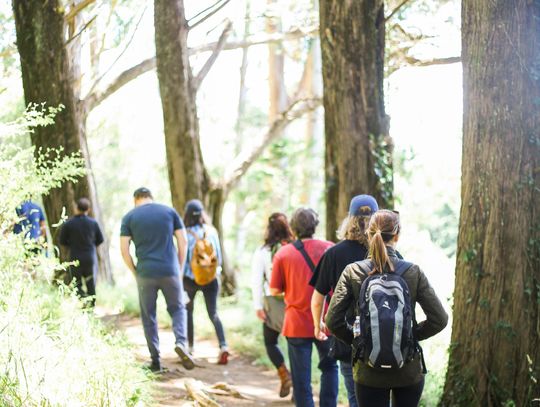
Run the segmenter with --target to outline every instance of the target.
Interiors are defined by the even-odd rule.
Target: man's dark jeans
[[[158,328],[156,316],[156,304],[158,291],[161,290],[166,302],[167,310],[171,317],[174,336],[176,344],[185,346],[186,340],[186,311],[183,302],[183,289],[182,282],[178,275],[166,277],[156,278],[137,277],[137,281],[142,322],[147,343],[150,354],[153,361],[159,361],[159,343]]]
[[[338,385],[339,385],[337,361],[329,356],[330,345],[328,341],[319,341],[313,338],[295,338],[287,337],[288,349],[293,385],[293,393],[296,406],[301,407],[313,407],[314,405],[311,383],[311,359],[313,344],[316,347],[319,354],[319,363],[318,367],[321,371],[321,375],[319,399],[320,406],[329,407],[334,407],[337,405]]]

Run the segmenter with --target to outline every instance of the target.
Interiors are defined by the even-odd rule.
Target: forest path
[[[218,349],[214,341],[204,340],[196,341],[194,354],[198,367],[190,371],[184,369],[181,365],[178,357],[174,351],[174,337],[171,330],[162,328],[159,333],[160,337],[160,347],[162,354],[162,366],[167,368],[168,372],[160,374],[156,379],[153,406],[190,406],[194,405],[186,390],[185,381],[190,378],[202,381],[205,385],[210,386],[223,381],[247,398],[241,399],[230,396],[212,395],[213,399],[223,406],[291,406],[290,397],[281,400],[278,395],[279,380],[275,371],[266,370],[261,367],[253,365],[251,361],[241,356],[232,348],[228,365],[222,366],[216,364]],[[111,323],[126,334],[128,340],[133,346],[137,361],[142,364],[149,361],[148,352],[140,319],[123,315],[108,315],[103,318],[107,323]]]

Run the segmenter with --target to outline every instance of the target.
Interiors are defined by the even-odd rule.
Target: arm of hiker
[[[350,276],[350,271],[349,266],[347,266],[341,276],[332,297],[328,311],[326,315],[326,324],[329,330],[339,339],[348,344],[351,344],[353,340],[353,334],[347,325],[345,317],[348,309],[353,305],[354,299],[354,295],[352,287],[352,280]]]
[[[178,259],[180,267],[180,271],[182,275],[184,270],[187,257],[188,244],[187,241],[187,236],[186,232],[184,228],[180,229],[174,230],[174,234],[177,241],[178,255]]]
[[[424,340],[438,333],[444,329],[448,322],[448,316],[435,292],[424,273],[420,270],[420,276],[417,288],[417,296],[416,300],[421,306],[426,316],[426,320],[418,323],[417,327],[416,336],[418,340]]]
[[[263,249],[257,249],[254,254],[252,260],[251,268],[252,274],[252,290],[253,304],[257,317],[264,322],[266,318],[263,308],[264,275],[265,269],[263,254],[264,255]]]
[[[66,223],[65,223],[61,226],[60,231],[59,242],[61,246],[65,246],[65,247],[69,246],[69,233],[68,228]]]
[[[270,285],[270,295],[276,296],[281,294],[285,291],[285,286],[284,273],[282,261],[279,250],[274,256],[272,265],[272,269]]]
[[[130,253],[129,248],[131,240],[131,236],[121,236],[120,239],[120,248],[122,257],[124,261],[124,262],[130,271],[135,275],[136,275],[136,267],[134,263],[133,259]]]
[[[97,247],[100,245],[104,242],[104,237],[98,223],[96,221],[95,226],[96,230],[95,237],[95,246]]]
[[[312,296],[311,301],[311,308],[312,316],[314,324],[314,334],[317,340],[326,340],[327,336],[324,332],[326,327],[322,320],[322,316],[324,300],[324,296],[315,289]]]
[[[46,235],[46,223],[44,214],[42,210],[40,209],[39,213],[40,217],[39,220],[39,224],[40,228],[41,236],[45,237]]]

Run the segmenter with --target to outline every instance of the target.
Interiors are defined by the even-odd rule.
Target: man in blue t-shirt
[[[141,311],[141,317],[145,335],[152,361],[149,367],[152,371],[161,371],[158,329],[156,315],[156,302],[159,289],[163,293],[172,322],[176,342],[175,351],[180,358],[185,369],[193,369],[195,365],[186,347],[186,312],[183,300],[183,285],[179,275],[185,264],[187,249],[187,240],[183,221],[174,209],[164,205],[154,203],[152,194],[149,189],[143,187],[136,190],[133,195],[135,207],[123,217],[121,227],[121,252],[125,263],[135,276],[137,281]],[[131,240],[133,241],[136,251],[137,264],[135,264],[129,250]],[[174,245],[173,236],[177,242],[177,250]]]

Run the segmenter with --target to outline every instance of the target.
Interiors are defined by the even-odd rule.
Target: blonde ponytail
[[[370,274],[379,273],[383,273],[387,264],[392,272],[394,270],[393,265],[389,258],[386,245],[395,235],[399,234],[400,227],[399,222],[399,216],[394,212],[387,210],[380,210],[373,215],[370,221],[367,233],[369,241],[369,257],[375,266]]]

